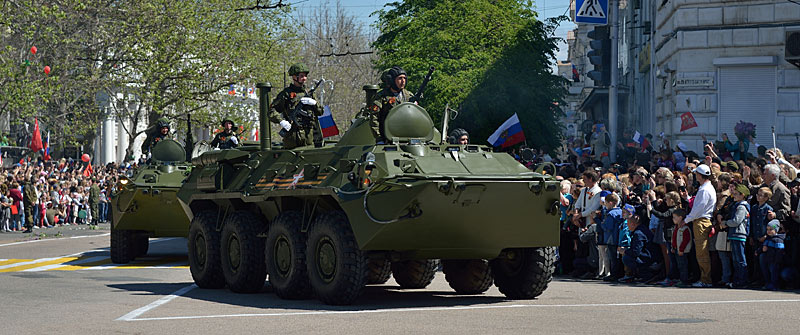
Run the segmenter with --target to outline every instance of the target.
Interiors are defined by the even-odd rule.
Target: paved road
[[[20,234],[0,234],[0,321],[4,334],[64,334],[277,333],[285,334],[464,333],[516,334],[529,333],[631,333],[756,333],[761,332],[795,334],[800,322],[793,311],[800,310],[800,295],[795,292],[767,292],[747,290],[658,288],[556,279],[539,299],[527,301],[506,301],[495,288],[481,296],[461,296],[454,294],[440,273],[429,288],[424,290],[399,290],[392,280],[386,285],[368,287],[366,294],[352,306],[325,306],[314,300],[288,301],[278,299],[267,287],[259,294],[237,294],[224,290],[205,290],[194,287],[186,265],[186,241],[182,239],[152,239],[148,258],[128,266],[116,267],[108,262],[108,230],[76,231],[62,233],[68,237],[28,243]]]

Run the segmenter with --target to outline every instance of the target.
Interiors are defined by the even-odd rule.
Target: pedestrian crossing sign
[[[599,24],[604,25],[608,23],[608,4],[609,0],[576,0],[576,4],[575,23],[582,23]]]

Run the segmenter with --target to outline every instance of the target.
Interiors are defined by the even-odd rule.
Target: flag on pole
[[[525,137],[519,120],[517,114],[515,113],[498,128],[487,140],[491,145],[496,147],[499,146],[503,148],[525,141]]]
[[[254,125],[252,129],[251,130],[251,137],[253,141],[259,141],[258,136],[258,127]]]
[[[49,130],[46,139],[43,144],[43,159],[46,160],[46,161],[51,159],[49,152],[50,152],[50,144],[49,146],[50,140],[50,133]]]
[[[35,124],[34,128],[33,135],[30,145],[30,149],[35,152],[41,151],[43,147],[41,134],[38,122],[38,119],[35,119]]]
[[[573,81],[576,82],[580,82],[580,76],[578,71],[574,64],[572,64],[572,71]]]
[[[640,144],[642,144],[644,137],[637,131],[635,131],[633,138],[634,141]]]
[[[90,161],[86,167],[83,172],[83,176],[88,177],[90,177],[93,173],[93,169],[91,164]]]
[[[323,115],[319,117],[320,128],[322,129],[322,133],[324,138],[329,137],[336,135],[340,133],[338,128],[335,123],[329,106],[325,106]]]
[[[698,125],[691,112],[686,112],[681,115],[681,127],[680,131],[682,132],[689,129],[696,127],[698,127]]]

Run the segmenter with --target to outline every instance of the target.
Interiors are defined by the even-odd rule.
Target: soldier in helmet
[[[289,67],[288,74],[292,77],[292,82],[288,87],[281,91],[271,103],[270,108],[269,118],[271,122],[279,124],[284,131],[283,144],[285,149],[290,149],[303,146],[312,145],[314,142],[314,132],[319,131],[317,117],[323,115],[323,108],[316,100],[310,97],[305,86],[308,76],[309,71],[307,66],[302,63],[295,63]],[[307,112],[308,118],[296,117],[291,121],[290,113],[298,107]]]
[[[391,108],[409,100],[413,94],[405,89],[407,82],[407,75],[404,69],[398,66],[394,66],[384,72],[381,78],[384,88],[377,94],[372,102],[367,108],[368,115],[373,134],[378,140],[378,142],[386,142],[383,135],[384,129],[384,121]]]
[[[160,141],[164,139],[169,138],[170,126],[169,121],[165,118],[162,117],[156,121],[155,125],[146,131],[147,133],[147,137],[141,147],[143,153],[149,153],[156,144]]]
[[[462,128],[458,128],[453,130],[450,134],[450,140],[451,144],[468,144],[469,142],[469,135],[467,131]]]
[[[239,128],[237,128],[232,120],[226,119],[222,121],[223,131],[215,135],[215,136],[210,145],[213,148],[228,149],[237,147],[240,143],[237,137],[235,131]]]

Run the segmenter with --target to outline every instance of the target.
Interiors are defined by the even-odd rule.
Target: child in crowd
[[[785,234],[778,233],[780,229],[780,223],[777,219],[773,219],[767,224],[766,233],[767,236],[760,251],[759,259],[761,263],[762,274],[766,284],[763,288],[767,290],[777,290],[780,276],[780,265],[784,252],[784,244]]]
[[[652,213],[661,223],[661,228],[656,231],[662,234],[662,238],[658,238],[658,236],[654,236],[654,238],[658,243],[661,249],[662,257],[665,261],[664,263],[665,277],[663,281],[656,284],[668,286],[674,284],[670,279],[670,275],[676,272],[672,270],[672,265],[670,261],[670,252],[668,247],[671,241],[674,227],[672,215],[674,211],[680,208],[681,202],[679,192],[673,191],[666,193],[663,207],[653,205]]]
[[[761,247],[766,238],[767,214],[774,209],[766,202],[771,198],[773,194],[770,188],[766,187],[762,187],[757,190],[756,197],[757,203],[751,210],[749,238],[749,243],[756,255]],[[753,279],[757,287],[761,287],[765,284],[762,275],[761,267],[759,257],[752,257]],[[749,255],[754,256],[753,251]]]
[[[651,243],[653,235],[646,225],[641,224],[639,215],[632,215],[627,221],[628,228],[631,233],[631,238],[630,247],[624,251],[622,260],[625,265],[633,270],[634,278],[629,278],[625,280],[620,279],[620,282],[624,282],[628,283],[633,282],[638,278],[644,281],[651,279],[654,273],[653,265],[657,263],[657,257],[661,253],[653,247],[656,246]]]
[[[744,249],[745,243],[748,233],[750,205],[747,203],[746,199],[750,194],[749,188],[743,184],[738,184],[731,193],[735,203],[731,207],[733,214],[730,220],[722,221],[721,216],[718,216],[718,221],[721,226],[726,227],[728,233],[727,238],[730,245],[730,252],[720,252],[720,258],[724,254],[730,255],[733,265],[733,277],[731,281],[726,284],[730,288],[743,288],[747,286],[747,266]],[[727,261],[723,258],[723,262]]]
[[[635,207],[629,204],[627,204],[622,208],[623,220],[620,226],[619,235],[618,254],[622,257],[627,249],[630,247],[631,239],[631,232],[628,227],[628,222],[635,214]],[[630,282],[634,277],[633,269],[628,267],[624,262],[619,262],[623,264],[624,270],[624,276],[617,280],[621,282]]]
[[[676,209],[672,214],[672,221],[676,227],[673,231],[671,239],[672,252],[671,256],[674,257],[676,267],[679,273],[680,282],[676,286],[685,288],[692,287],[689,278],[689,262],[688,255],[691,251],[692,246],[691,229],[684,221],[686,215],[686,211],[682,209]]]
[[[604,280],[609,280],[613,278],[612,271],[616,266],[618,255],[617,248],[619,244],[620,228],[624,223],[622,211],[619,207],[619,195],[612,193],[605,196],[605,200],[604,205],[606,209],[606,214],[601,226],[604,233],[604,237],[606,245],[606,270],[602,275]]]

